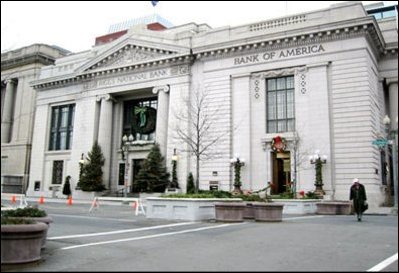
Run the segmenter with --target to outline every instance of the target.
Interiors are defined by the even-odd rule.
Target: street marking
[[[371,268],[366,271],[368,272],[375,272],[380,271],[391,264],[392,263],[398,260],[398,253],[395,254],[378,264]]]
[[[195,222],[184,222],[182,223],[169,224],[165,225],[155,226],[141,228],[131,229],[113,231],[83,234],[79,234],[62,236],[50,237],[46,239],[48,240],[57,240],[66,239],[77,238],[88,237],[99,236],[117,234],[133,232],[149,230],[171,227],[172,227],[195,224]]]
[[[97,217],[89,216],[77,215],[73,215],[55,214],[48,214],[51,216],[62,217],[79,218],[99,220],[108,220],[112,221],[129,222],[137,222],[137,220],[125,219],[109,218]]]
[[[171,232],[159,234],[144,236],[132,238],[123,239],[107,241],[92,243],[85,244],[72,246],[61,248],[63,250],[73,249],[78,248],[90,246],[109,244],[123,242],[133,241],[147,239],[155,238],[174,235],[188,233],[206,230],[211,229],[221,228],[229,226],[246,224],[244,223],[246,222],[242,223],[228,224],[221,224],[223,225],[205,227],[199,228],[180,231],[175,232]]]
[[[295,220],[310,219],[321,218],[325,216],[322,215],[319,215],[315,216],[309,216],[295,217],[291,217],[283,218],[283,221],[290,220]]]

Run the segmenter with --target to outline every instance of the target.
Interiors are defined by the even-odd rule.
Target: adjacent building
[[[155,30],[149,29],[147,23],[97,39],[99,43],[90,50],[58,58],[53,66],[43,67],[39,79],[32,84],[37,93],[35,123],[32,147],[32,158],[28,195],[51,195],[53,186],[62,186],[67,175],[72,176],[71,183],[75,187],[79,179],[80,166],[95,140],[101,145],[105,157],[104,180],[106,186],[111,192],[127,188],[135,192],[135,178],[142,162],[155,142],[159,143],[169,169],[173,158],[178,157],[177,168],[179,185],[184,190],[188,173],[195,172],[197,163],[189,145],[181,138],[197,136],[192,106],[199,98],[203,98],[200,117],[210,120],[207,132],[199,135],[203,140],[207,157],[200,161],[200,188],[233,190],[233,173],[231,158],[238,157],[246,163],[241,170],[242,188],[256,190],[271,186],[271,193],[281,193],[290,188],[306,191],[315,191],[315,152],[322,158],[322,187],[326,198],[347,200],[352,179],[357,176],[367,189],[370,206],[379,206],[385,202],[392,182],[388,175],[391,151],[372,144],[374,140],[385,136],[384,116],[389,115],[394,121],[398,110],[398,41],[397,16],[374,17],[373,13],[382,12],[378,6],[367,11],[360,2],[345,2],[326,9],[273,19],[235,27],[224,27],[213,29],[207,25],[191,23],[174,27],[159,27]],[[127,151],[123,149],[123,135],[132,136]]]
[[[2,192],[25,193],[28,186],[32,143],[32,135],[35,115],[36,96],[36,92],[30,85],[31,82],[37,79],[40,72],[41,67],[53,64],[55,59],[67,55],[67,51],[58,47],[41,44],[35,44],[33,45],[2,53],[1,56],[1,188]]]

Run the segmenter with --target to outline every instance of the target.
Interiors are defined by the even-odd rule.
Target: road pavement
[[[42,261],[18,266],[2,265],[2,271],[188,271],[363,271],[372,270],[398,272],[398,215],[365,215],[362,222],[358,222],[354,216],[284,215],[282,223],[262,223],[251,221],[240,223],[223,223],[212,221],[189,222],[148,219],[144,215],[135,216],[133,208],[127,205],[103,205],[89,213],[90,204],[75,204],[71,206],[61,203],[46,203],[39,206],[46,210],[54,221],[50,226],[46,250],[42,250]]]

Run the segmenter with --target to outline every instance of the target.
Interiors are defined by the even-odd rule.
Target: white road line
[[[149,230],[171,227],[172,227],[195,224],[195,222],[182,222],[184,223],[179,223],[171,224],[156,226],[147,227],[132,229],[119,230],[106,232],[91,233],[85,234],[80,234],[70,235],[51,237],[47,238],[47,240],[57,240],[66,239],[77,238],[88,237],[99,236],[117,234],[133,232]]]
[[[322,215],[319,215],[315,216],[305,216],[295,217],[291,217],[283,218],[283,221],[290,220],[297,220],[308,219],[321,218],[325,216]]]
[[[392,263],[398,260],[398,253],[395,254],[378,264],[371,268],[366,271],[368,272],[376,272],[380,271],[391,264]]]
[[[48,214],[51,216],[71,218],[82,218],[86,219],[103,220],[115,221],[126,222],[137,222],[137,220],[124,219],[112,218],[97,217],[82,215],[74,215],[56,214]]]
[[[229,226],[246,224],[244,223],[226,224],[224,224],[216,226],[211,226],[193,229],[185,230],[181,231],[164,233],[152,235],[130,238],[115,240],[107,241],[92,243],[85,244],[72,246],[61,248],[63,250],[73,249],[78,248],[91,246],[108,244],[124,242],[131,241],[147,239],[155,238],[174,235],[187,233],[194,232],[211,229],[221,228]]]

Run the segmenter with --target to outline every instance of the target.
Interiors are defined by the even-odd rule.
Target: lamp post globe
[[[129,160],[129,148],[132,144],[133,145],[134,138],[132,134],[130,134],[128,138],[126,134],[122,137],[122,159],[126,160],[125,161],[125,166],[124,185],[124,189],[123,194],[124,192],[124,197],[127,197],[128,189],[129,171],[130,167]]]

